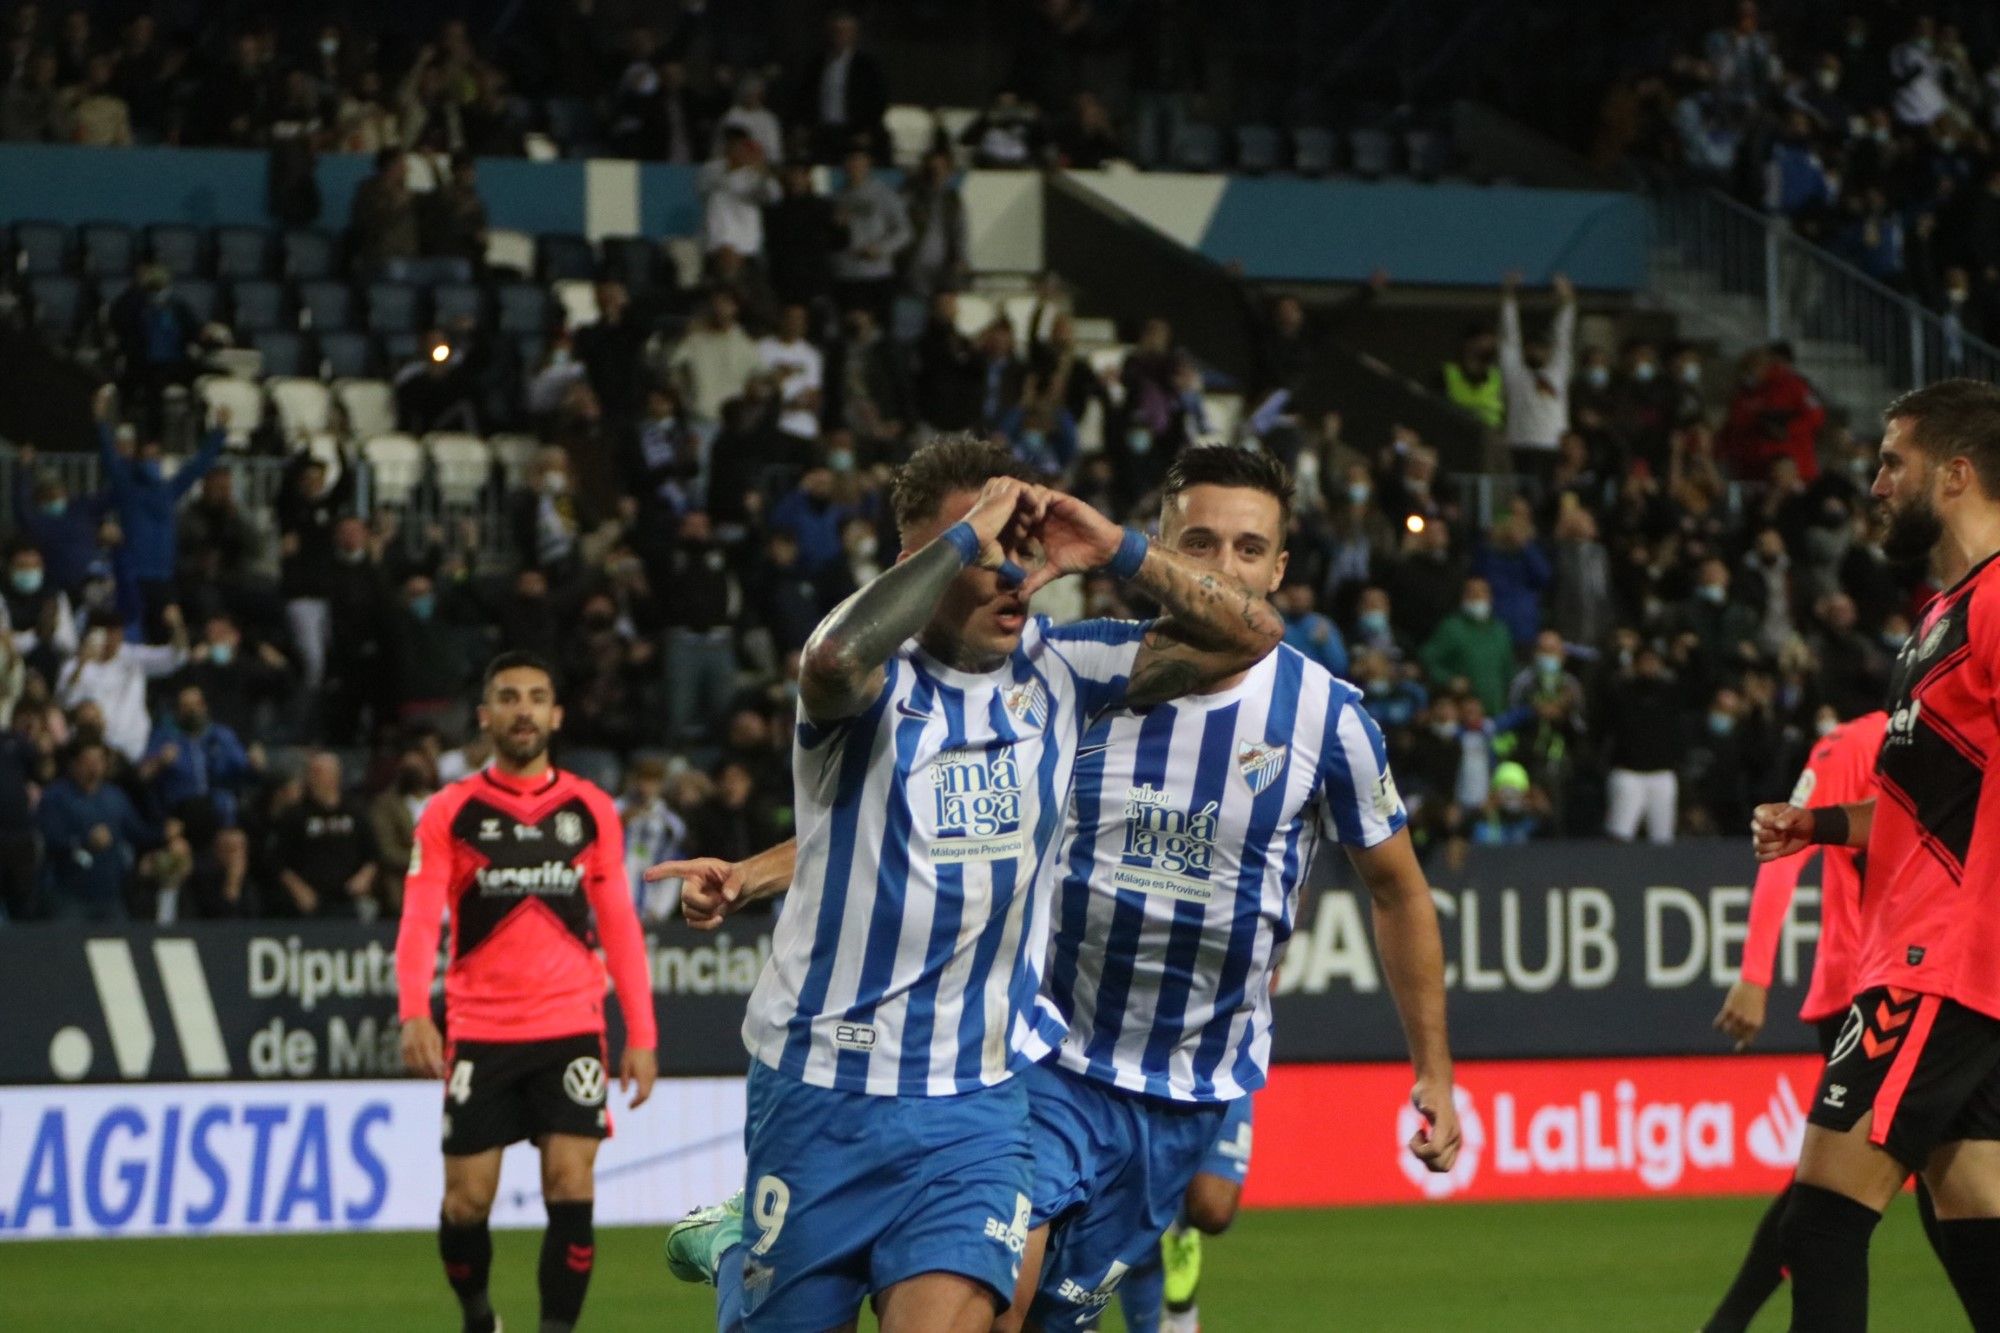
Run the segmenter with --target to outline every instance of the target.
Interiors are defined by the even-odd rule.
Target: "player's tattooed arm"
[[[1003,561],[999,540],[1023,505],[1028,489],[1012,477],[989,481],[976,504],[960,523],[880,574],[830,612],[807,641],[801,662],[800,695],[808,717],[822,723],[857,716],[883,688],[886,661],[898,646],[919,633],[932,618],[946,590],[969,563],[997,569]],[[970,528],[969,539],[960,529]]]
[[[1147,549],[1144,562],[1130,583],[1165,608],[1166,613],[1144,637],[1127,689],[1127,703],[1137,706],[1160,702],[1208,687],[1257,663],[1283,640],[1284,622],[1268,601],[1239,582],[1155,543]]]

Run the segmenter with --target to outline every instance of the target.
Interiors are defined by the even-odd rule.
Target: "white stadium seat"
[[[329,430],[306,435],[299,443],[302,448],[326,467],[328,486],[335,484],[340,480],[343,470],[343,463],[339,437]]]
[[[582,279],[556,281],[553,285],[554,292],[563,309],[565,328],[574,329],[598,322],[599,313],[594,282]]]
[[[676,285],[683,290],[692,290],[701,286],[704,256],[700,240],[694,237],[676,236],[664,239],[663,247],[675,277]]]
[[[485,261],[490,269],[509,270],[531,278],[535,271],[535,250],[533,237],[524,232],[506,229],[496,229],[488,232]]]
[[[1229,443],[1234,441],[1237,428],[1243,416],[1243,397],[1237,394],[1205,394],[1203,398],[1204,414],[1207,419],[1208,428],[1203,438],[1205,442]]]
[[[476,503],[491,474],[492,455],[486,442],[478,436],[464,433],[438,432],[426,436],[424,442],[434,467],[440,498],[446,506],[470,506]]]
[[[369,467],[374,502],[399,507],[408,504],[423,478],[424,455],[418,441],[406,434],[392,433],[369,438],[360,450]]]
[[[344,379],[335,381],[332,392],[345,420],[345,434],[351,440],[367,439],[395,432],[396,416],[393,390],[389,382],[372,379]]]
[[[218,409],[227,408],[231,417],[228,428],[227,445],[234,450],[246,447],[250,437],[262,424],[264,409],[264,396],[259,386],[253,382],[231,376],[202,376],[196,383],[196,392],[204,407],[203,418],[206,423],[213,423]]]
[[[999,308],[992,299],[977,293],[960,293],[957,302],[956,328],[968,337],[976,337],[992,323],[999,313]]]
[[[509,491],[521,489],[526,485],[528,471],[537,455],[544,446],[535,436],[521,434],[500,434],[490,438],[487,443],[499,465]]]
[[[331,425],[332,403],[328,388],[316,379],[276,377],[266,381],[265,387],[285,440],[289,444],[303,436],[310,436],[328,431]]]
[[[937,123],[928,109],[920,106],[902,104],[889,106],[883,120],[891,142],[893,164],[905,170],[915,169],[932,144]]]

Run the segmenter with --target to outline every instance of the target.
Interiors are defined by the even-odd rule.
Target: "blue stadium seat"
[[[602,276],[621,282],[635,295],[652,291],[658,284],[662,256],[659,247],[651,240],[641,237],[607,237],[599,242],[603,257]]]
[[[420,353],[421,340],[418,333],[411,331],[383,335],[379,340],[383,355],[383,361],[387,374],[392,377],[404,366],[417,359]]]
[[[366,328],[379,334],[414,332],[421,326],[420,290],[412,284],[378,280],[368,284],[366,289],[367,303]]]
[[[177,279],[194,277],[202,272],[205,243],[204,232],[191,224],[152,224],[147,229],[147,249],[151,260],[164,266],[173,277]]]
[[[198,322],[205,324],[216,320],[220,307],[220,296],[217,286],[213,281],[197,277],[176,278],[172,285],[171,294],[188,305]]]
[[[232,327],[239,335],[292,327],[293,321],[287,318],[287,305],[283,284],[267,279],[245,278],[231,283]]]
[[[498,327],[502,333],[515,335],[544,334],[550,323],[550,298],[546,289],[538,285],[524,282],[503,284],[498,289]]]
[[[1380,178],[1396,170],[1394,140],[1388,132],[1379,129],[1363,128],[1351,131],[1348,137],[1351,167],[1354,173],[1368,179]]]
[[[404,280],[426,286],[471,283],[474,279],[474,270],[471,261],[462,257],[431,256],[403,261]]]
[[[217,229],[215,236],[216,258],[215,263],[216,275],[224,280],[260,279],[269,275],[272,246],[271,233],[265,228],[245,226],[228,226]]]
[[[126,276],[132,272],[136,251],[135,239],[130,227],[115,223],[89,223],[79,228],[82,254],[82,270],[86,277]]]
[[[1299,174],[1315,176],[1328,174],[1334,169],[1336,157],[1336,139],[1329,130],[1318,126],[1300,126],[1293,130],[1293,167]]]
[[[296,377],[311,374],[306,352],[305,339],[300,333],[284,330],[267,330],[254,333],[249,345],[263,356],[262,373],[268,376]]]
[[[1222,137],[1217,127],[1198,123],[1188,123],[1179,127],[1173,138],[1171,154],[1173,166],[1186,171],[1209,172],[1219,170],[1223,160]]]
[[[84,310],[84,293],[82,280],[66,274],[40,274],[29,278],[28,286],[34,328],[55,338],[68,338],[76,332]]]
[[[472,284],[446,284],[434,287],[431,291],[433,306],[432,323],[449,330],[468,318],[474,325],[484,325],[486,309],[485,295],[481,288]]]
[[[1241,126],[1236,133],[1237,165],[1243,171],[1262,174],[1278,170],[1281,165],[1280,135],[1274,127],[1261,125]]]
[[[19,271],[29,277],[63,273],[69,269],[72,241],[70,229],[63,224],[46,222],[21,222],[14,225],[13,234]]]
[[[320,332],[345,330],[355,326],[353,291],[346,283],[329,279],[301,282],[299,289],[302,304],[313,329]]]
[[[545,333],[515,335],[513,339],[514,353],[522,383],[524,386],[541,367],[542,362],[548,351],[549,339]]]
[[[286,231],[282,238],[283,276],[301,282],[330,278],[335,274],[336,242],[332,233],[316,229],[299,228]]]
[[[352,331],[335,331],[319,333],[316,340],[326,376],[332,379],[373,377],[377,373],[379,362],[373,340],[368,334]]]
[[[1410,173],[1420,180],[1434,181],[1452,168],[1454,156],[1452,145],[1448,136],[1433,130],[1418,128],[1409,131],[1404,138]]]
[[[538,277],[544,283],[566,280],[589,280],[597,277],[597,256],[590,242],[582,236],[557,234],[544,234],[537,239]]]
[[[594,113],[589,102],[582,98],[551,97],[544,104],[546,122],[549,134],[566,153],[576,146],[593,140],[597,133]]]

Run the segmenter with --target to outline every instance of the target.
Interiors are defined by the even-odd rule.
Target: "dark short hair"
[[[1183,449],[1168,470],[1161,491],[1163,513],[1185,491],[1200,484],[1260,491],[1279,501],[1282,530],[1289,527],[1295,491],[1292,475],[1283,462],[1268,452],[1241,449],[1227,444],[1198,445]]]
[[[548,660],[537,654],[521,650],[510,650],[499,654],[490,661],[483,676],[481,691],[482,699],[490,692],[494,681],[499,675],[512,670],[527,669],[539,671],[549,678],[552,693],[557,690],[558,680],[555,668]]]
[[[946,496],[961,491],[979,492],[989,480],[1003,476],[1032,481],[1033,473],[1005,446],[964,432],[938,436],[917,451],[897,472],[891,491],[892,508],[899,531],[905,534],[936,516]]]
[[[1941,381],[1903,394],[1890,403],[1882,416],[1885,424],[1901,419],[1911,420],[1913,441],[1934,461],[1943,462],[1955,457],[1965,457],[1972,465],[1983,491],[1989,498],[2000,499],[2000,388],[1968,377]]]

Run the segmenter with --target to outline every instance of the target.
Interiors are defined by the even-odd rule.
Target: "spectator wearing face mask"
[[[717,543],[708,514],[696,510],[681,518],[676,541],[661,572],[661,614],[666,627],[667,735],[676,740],[706,738],[734,694],[737,665],[734,630],[743,612],[744,594],[724,548]]]
[[[57,472],[36,472],[37,452],[31,445],[17,448],[13,470],[13,519],[26,543],[40,552],[46,571],[44,586],[51,591],[76,596],[91,562],[99,557],[99,530],[110,499],[108,494],[73,498]]]
[[[1385,733],[1399,732],[1416,724],[1429,702],[1428,691],[1407,673],[1400,672],[1385,654],[1375,649],[1357,649],[1352,656],[1353,682],[1363,689],[1363,708]]]
[[[1589,644],[1601,642],[1612,626],[1613,595],[1609,554],[1598,538],[1598,521],[1580,502],[1561,505],[1553,528],[1553,583],[1547,619],[1566,641]]]
[[[1574,288],[1561,272],[1551,279],[1558,306],[1548,335],[1523,339],[1517,295],[1519,273],[1509,273],[1503,283],[1498,361],[1507,403],[1505,434],[1518,473],[1533,478],[1545,478],[1552,468],[1558,443],[1570,424],[1569,398],[1577,308]]]
[[[112,421],[110,390],[100,390],[96,400],[100,467],[124,539],[113,557],[121,589],[135,593],[148,635],[156,636],[162,626],[161,610],[174,600],[177,563],[177,510],[182,499],[219,460],[230,419],[228,408],[217,409],[215,423],[196,452],[167,478],[162,467],[163,449],[153,440],[133,450],[122,443]]]
[[[1755,643],[1759,634],[1759,617],[1756,610],[1730,598],[1731,584],[1729,565],[1718,557],[1702,561],[1696,586],[1691,596],[1676,607],[1672,623],[1676,633],[1692,633],[1699,638],[1701,652],[1709,670],[1719,670],[1725,662],[1738,657],[1742,645]]]
[[[303,665],[303,683],[308,693],[317,693],[325,680],[327,651],[333,630],[330,590],[337,561],[333,537],[334,526],[352,502],[356,469],[345,459],[338,480],[329,479],[324,461],[304,451],[293,458],[276,506],[280,543],[280,590],[285,598],[286,619]]]
[[[157,808],[185,821],[195,818],[188,806],[205,802],[214,823],[227,827],[236,824],[240,792],[263,768],[262,746],[246,747],[233,729],[212,719],[201,688],[187,685],[177,692],[173,713],[155,723],[146,751],[146,766],[152,768],[151,790]]]
[[[234,731],[238,737],[256,734],[256,712],[259,705],[283,700],[292,681],[290,661],[269,640],[247,641],[234,618],[219,614],[206,618],[200,639],[191,649],[189,662],[180,679],[199,690],[215,722]]]
[[[388,619],[386,643],[389,672],[389,698],[396,720],[406,724],[439,723],[460,707],[460,694],[469,677],[469,663],[455,626],[440,615],[440,596],[430,575],[414,572],[403,581],[400,599]]]
[[[1273,600],[1285,622],[1284,642],[1337,677],[1346,677],[1349,665],[1347,648],[1338,629],[1330,619],[1315,608],[1313,587],[1304,581],[1288,581],[1281,586]]]
[[[1472,571],[1484,579],[1492,591],[1495,617],[1505,626],[1515,644],[1525,647],[1540,628],[1544,595],[1553,577],[1547,556],[1536,536],[1533,519],[1526,500],[1516,497],[1505,518],[1494,524],[1473,558]]]
[[[1396,627],[1420,645],[1426,642],[1461,599],[1466,571],[1463,560],[1452,552],[1448,523],[1434,517],[1415,531],[1406,529],[1400,556],[1385,573],[1384,584],[1397,610]]]
[[[188,642],[178,607],[169,606],[164,614],[171,637],[166,645],[126,643],[116,612],[92,612],[78,655],[68,664],[57,684],[57,695],[64,708],[88,701],[99,705],[105,718],[104,740],[124,758],[135,763],[143,756],[151,725],[146,698],[148,681],[172,674],[186,663]]]
[[[1492,330],[1484,325],[1473,325],[1462,337],[1458,355],[1443,365],[1440,372],[1443,392],[1451,402],[1483,423],[1487,428],[1497,431],[1503,426],[1506,413],[1506,394],[1498,364],[1498,342]]]
[[[107,780],[108,758],[103,742],[94,738],[74,740],[62,762],[62,775],[43,792],[36,816],[45,849],[47,913],[56,920],[118,921],[127,916],[123,893],[137,868],[141,853],[160,843],[160,832],[144,821],[122,790]]]
[[[1391,666],[1399,667],[1407,661],[1414,661],[1417,655],[1414,645],[1393,620],[1391,595],[1383,586],[1368,586],[1361,591],[1356,602],[1353,630],[1347,639],[1353,654],[1368,651],[1380,652]]]
[[[433,765],[423,750],[410,749],[399,758],[393,783],[375,797],[368,807],[368,825],[377,859],[376,891],[388,916],[400,915],[404,884],[412,864],[416,821],[436,788]]]
[[[9,553],[5,588],[0,590],[0,604],[11,648],[23,658],[33,659],[41,668],[59,668],[77,652],[79,642],[72,603],[67,594],[51,586],[41,552],[32,545],[18,545]]]
[[[1444,618],[1423,645],[1420,656],[1430,680],[1442,686],[1462,681],[1465,687],[1491,713],[1499,713],[1505,706],[1507,685],[1514,672],[1513,641],[1507,629],[1493,618],[1492,590],[1486,579],[1475,576],[1465,580],[1459,609]]]
[[[1332,605],[1339,605],[1344,589],[1357,584],[1365,584],[1372,577],[1378,555],[1386,558],[1394,550],[1396,533],[1386,514],[1375,501],[1372,478],[1364,464],[1354,463],[1346,467],[1338,494],[1326,511],[1327,534],[1332,547],[1325,590]]]
[[[789,533],[797,543],[799,566],[808,577],[817,577],[842,556],[841,529],[854,512],[853,507],[836,500],[833,470],[823,465],[807,469],[796,487],[773,507],[769,521],[772,528]]]

